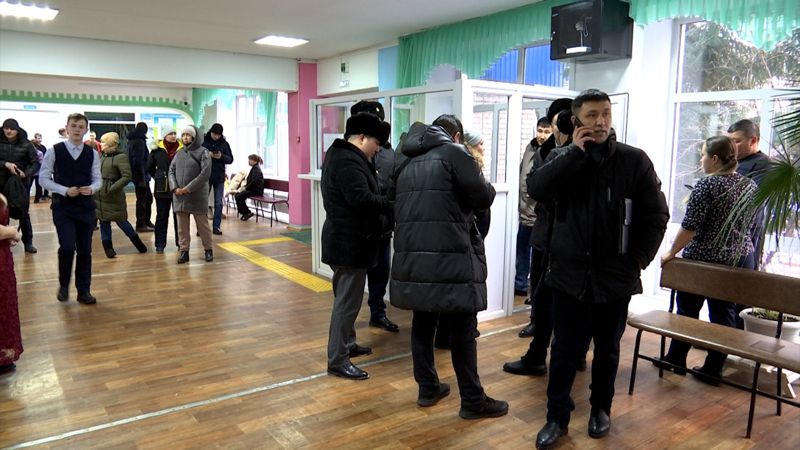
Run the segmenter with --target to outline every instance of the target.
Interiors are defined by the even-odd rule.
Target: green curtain
[[[791,37],[792,31],[800,26],[800,0],[627,0],[630,4],[630,15],[639,26],[667,19],[680,18],[698,18],[715,22],[735,32],[743,39],[766,51],[772,51],[778,43]]]
[[[537,41],[550,39],[551,7],[572,2],[576,0],[545,0],[540,2],[486,16],[435,28],[399,38],[398,79],[399,87],[411,87],[423,85],[431,71],[438,66],[444,64],[453,65],[471,78],[479,78],[494,62],[511,49]]]
[[[244,95],[248,97],[255,97],[260,99],[259,106],[257,113],[258,117],[264,120],[266,124],[264,135],[264,141],[265,145],[273,145],[275,140],[275,121],[277,101],[277,93],[271,91],[257,90],[218,89],[192,88],[192,118],[199,127],[203,122],[206,107],[216,103],[230,109],[235,107],[236,98],[240,95]]]

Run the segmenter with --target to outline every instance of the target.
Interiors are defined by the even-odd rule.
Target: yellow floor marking
[[[287,237],[277,237],[273,238],[268,238],[246,241],[240,241],[235,243],[243,246],[250,247],[248,246],[263,245],[273,243],[282,242],[293,241],[294,239]]]
[[[289,238],[271,238],[252,241],[222,243],[217,245],[230,252],[240,256],[255,264],[291,281],[318,293],[332,291],[332,285],[330,281],[318,277],[278,261],[272,258],[261,254],[247,247],[243,244],[255,245],[273,242],[280,242],[293,239]]]

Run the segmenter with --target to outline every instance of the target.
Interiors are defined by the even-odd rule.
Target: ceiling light
[[[12,4],[5,2],[0,2],[0,15],[5,16],[11,16],[21,18],[35,19],[47,21],[52,20],[58,15],[59,10],[46,7],[40,7],[33,5]]]
[[[304,39],[287,37],[274,35],[270,35],[254,41],[256,44],[276,46],[289,48],[294,47],[308,43],[309,41]]]

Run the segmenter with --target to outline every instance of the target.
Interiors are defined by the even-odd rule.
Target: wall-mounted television
[[[632,46],[633,21],[629,16],[629,4],[621,0],[584,0],[573,3],[553,7],[551,14],[551,60],[572,58],[580,62],[594,62],[630,58]]]

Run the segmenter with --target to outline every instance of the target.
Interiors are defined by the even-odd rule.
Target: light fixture
[[[53,20],[58,15],[59,10],[46,7],[39,7],[34,5],[12,4],[4,1],[0,3],[0,15],[5,16],[10,16],[20,18],[36,19],[46,21]]]
[[[254,41],[256,44],[276,46],[289,48],[294,47],[308,43],[309,41],[304,39],[287,37],[274,35],[270,35]]]

